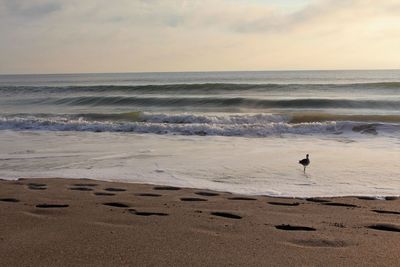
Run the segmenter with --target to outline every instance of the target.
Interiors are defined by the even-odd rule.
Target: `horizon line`
[[[161,74],[184,73],[212,73],[245,72],[296,72],[327,71],[325,72],[334,71],[393,71],[400,70],[400,68],[389,68],[365,69],[356,68],[352,69],[286,69],[264,70],[226,70],[198,71],[135,71],[113,72],[70,72],[48,73],[0,73],[0,76],[12,76],[33,75],[31,76],[40,75],[75,75],[106,74]]]

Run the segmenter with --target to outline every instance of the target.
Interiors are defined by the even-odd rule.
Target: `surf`
[[[380,135],[397,135],[400,131],[400,116],[372,116],[328,114],[232,114],[160,113],[152,113],[137,111],[111,114],[105,113],[71,114],[12,114],[0,116],[0,130],[29,131],[63,131],[106,132],[144,133],[163,135],[229,136],[244,137],[256,137],[260,138],[273,136],[296,135],[334,136],[350,136],[357,138],[356,134],[361,135],[365,134]],[[354,122],[350,119],[359,119]]]

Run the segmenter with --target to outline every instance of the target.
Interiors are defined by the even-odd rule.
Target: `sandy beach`
[[[399,199],[393,198],[382,200],[358,197],[303,199],[298,199],[244,196],[212,191],[139,184],[132,184],[81,179],[20,179],[16,181],[0,180],[0,266],[220,266],[394,266],[398,264],[400,248]]]

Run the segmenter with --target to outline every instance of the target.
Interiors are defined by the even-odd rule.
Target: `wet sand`
[[[0,180],[0,266],[226,266],[397,266],[400,261],[400,201],[397,197],[380,200],[358,197],[304,199],[276,198],[261,196],[243,196],[220,192],[163,186],[109,182],[84,179],[21,179],[17,181]]]

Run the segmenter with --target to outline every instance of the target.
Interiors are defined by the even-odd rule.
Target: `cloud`
[[[0,45],[0,72],[76,72],[139,71],[275,69],[310,68],[377,68],[398,66],[400,56],[397,52],[400,42],[400,3],[396,0],[342,0],[297,0],[303,3],[290,8],[292,1],[284,0],[122,0],[115,1],[103,0],[29,0],[0,0],[0,34],[2,38]]]
[[[239,34],[254,34],[279,33],[308,28],[320,29],[324,27],[328,29],[335,28],[339,30],[344,27],[352,27],[353,25],[367,23],[382,17],[395,17],[400,15],[400,2],[391,0],[383,0],[378,3],[372,0],[317,0],[302,6],[298,9],[288,11],[260,3],[256,5],[232,6],[225,3],[218,8],[217,11],[208,10],[198,15],[204,18],[216,16],[212,22],[216,25]],[[203,19],[203,24],[207,19]]]
[[[35,18],[42,17],[57,11],[61,10],[62,6],[61,3],[52,1],[29,0],[21,0],[17,1],[13,0],[2,0],[2,5],[4,9],[4,13],[11,17],[18,17],[27,19],[30,18]]]

